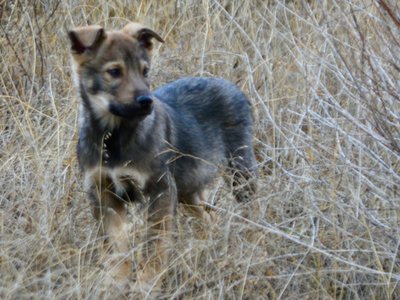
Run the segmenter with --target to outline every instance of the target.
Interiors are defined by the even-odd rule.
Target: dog
[[[101,224],[101,235],[110,249],[116,253],[128,253],[128,241],[123,229],[127,218],[127,202],[142,201],[148,206],[147,227],[147,242],[140,267],[143,280],[149,280],[158,274],[168,258],[168,241],[170,233],[174,231],[174,220],[178,201],[183,204],[196,216],[208,223],[210,218],[204,207],[204,191],[215,178],[222,167],[233,175],[232,190],[237,201],[247,201],[255,194],[257,177],[256,162],[252,144],[253,134],[252,108],[248,99],[234,84],[220,78],[184,78],[161,87],[152,92],[148,78],[153,41],[165,42],[156,32],[138,23],[129,23],[122,30],[108,31],[97,25],[74,28],[68,32],[71,45],[71,60],[75,83],[80,94],[78,160],[83,173],[85,190],[92,204],[94,216]],[[127,259],[118,270],[123,277],[131,268]]]

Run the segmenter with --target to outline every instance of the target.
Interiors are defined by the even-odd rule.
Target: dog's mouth
[[[153,103],[152,101],[148,101],[148,102],[140,104],[141,103],[133,102],[128,104],[124,104],[111,102],[109,105],[109,109],[110,113],[123,118],[126,119],[135,119],[139,118],[141,119],[151,114],[153,110]]]

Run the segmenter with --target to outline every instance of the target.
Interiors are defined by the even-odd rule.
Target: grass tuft
[[[228,78],[245,91],[253,104],[256,124],[254,141],[260,174],[260,189],[254,201],[245,205],[236,205],[225,184],[216,184],[208,200],[218,217],[210,228],[208,239],[198,239],[194,231],[195,221],[179,214],[179,225],[170,265],[164,272],[163,299],[396,299],[400,293],[400,225],[400,33],[399,4],[396,0],[364,1],[235,1],[213,0],[191,1],[74,1],[0,1],[0,191],[0,299],[34,299],[142,298],[146,296],[133,278],[124,289],[107,283],[108,270],[104,270],[96,241],[97,228],[84,193],[76,159],[78,97],[71,81],[67,30],[75,26],[99,24],[109,29],[120,28],[130,20],[142,22],[165,37],[166,43],[155,47],[151,76],[154,88],[184,76],[210,76]],[[144,229],[139,208],[131,207],[131,256],[135,259],[139,253]]]

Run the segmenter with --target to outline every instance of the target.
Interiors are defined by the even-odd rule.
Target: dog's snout
[[[140,105],[144,107],[149,106],[151,106],[153,102],[153,99],[151,95],[141,95],[137,97],[136,100]]]

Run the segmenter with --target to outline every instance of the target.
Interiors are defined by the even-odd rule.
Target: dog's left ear
[[[157,33],[150,29],[138,23],[131,22],[126,25],[122,30],[122,32],[129,35],[137,40],[146,50],[151,51],[153,47],[152,39],[154,38],[158,41],[162,43],[164,43],[164,41]]]

